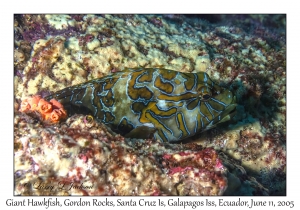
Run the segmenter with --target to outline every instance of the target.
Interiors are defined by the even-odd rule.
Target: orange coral
[[[28,103],[30,104],[31,108],[32,112],[33,111],[37,110],[38,106],[38,102],[40,101],[41,97],[40,95],[35,95],[33,96],[28,98]]]
[[[38,104],[38,109],[41,114],[46,114],[51,112],[52,110],[52,106],[49,102],[44,99],[40,99],[39,103]]]
[[[50,102],[56,109],[63,108],[62,104],[56,100],[55,99],[51,99]]]
[[[63,107],[59,109],[60,114],[63,119],[67,117],[67,113],[65,109],[63,109]]]
[[[49,118],[51,122],[56,123],[60,121],[60,120],[65,118],[67,116],[65,110],[64,111],[61,107],[61,109],[55,109],[51,112],[50,117],[51,118]]]
[[[65,119],[67,116],[66,110],[62,107],[64,106],[56,100],[51,98],[50,102],[49,102],[42,98],[38,95],[33,95],[35,96],[29,97],[27,98],[22,101],[21,104],[19,111],[24,112],[35,111],[39,113],[42,118],[42,120],[52,123],[57,123],[63,119]]]
[[[19,111],[24,112],[29,111],[31,107],[29,101],[28,103],[28,99],[26,99],[22,101],[20,107]]]

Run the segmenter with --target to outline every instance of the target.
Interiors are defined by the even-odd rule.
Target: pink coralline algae
[[[36,41],[40,39],[44,39],[48,37],[49,36],[55,36],[59,35],[64,37],[68,37],[73,36],[79,34],[81,30],[79,27],[73,26],[68,26],[66,29],[58,30],[50,26],[47,21],[45,17],[45,15],[16,15],[15,22],[15,29],[16,39],[22,39],[33,44]]]
[[[27,74],[26,83],[31,79],[36,77],[39,73],[46,75],[55,80],[58,81],[58,80],[53,73],[52,69],[53,65],[59,61],[60,57],[60,55],[64,47],[64,40],[60,38],[56,39],[55,38],[51,38],[46,42],[44,46],[39,46],[35,54],[31,57],[32,66]]]
[[[149,21],[154,25],[157,27],[162,27],[163,26],[162,19],[158,17],[151,17],[153,18],[149,18]]]
[[[84,36],[80,36],[78,37],[79,43],[80,46],[84,45],[84,46],[89,42],[91,42],[94,38],[95,37],[91,34],[87,34]]]
[[[178,185],[177,190],[181,190],[181,193],[185,195],[196,194],[206,195],[215,194],[222,195],[227,187],[227,180],[224,176],[225,169],[220,160],[215,150],[211,148],[207,148],[200,151],[187,151],[170,154],[164,154],[162,164],[165,170],[167,168],[167,173],[173,181],[181,182],[187,182],[190,188],[186,188],[187,184],[184,188],[181,184]],[[207,184],[213,187],[206,188],[198,184],[200,183],[203,185]],[[219,192],[215,191],[217,188]]]

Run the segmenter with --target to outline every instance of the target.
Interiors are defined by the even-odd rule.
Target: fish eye
[[[206,101],[210,99],[212,95],[212,91],[209,87],[205,86],[203,86],[199,88],[198,91],[198,92],[200,96],[200,100]]]
[[[205,100],[209,100],[211,96],[212,95],[206,94],[201,97]]]

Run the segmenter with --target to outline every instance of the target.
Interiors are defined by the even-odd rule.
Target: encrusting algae
[[[36,113],[40,116],[42,121],[50,123],[57,123],[59,122],[67,117],[67,113],[62,104],[60,104],[57,100],[53,99],[50,100],[50,102],[44,99],[39,95],[34,95],[32,96],[27,98],[22,101],[20,107],[19,111],[22,112],[27,113],[32,112]]]

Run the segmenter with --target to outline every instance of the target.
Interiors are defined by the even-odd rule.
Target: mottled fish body
[[[230,119],[229,115],[235,108],[235,103],[234,96],[231,91],[219,86],[212,81],[207,74],[203,72],[195,73],[183,73],[167,69],[153,68],[138,68],[136,69],[126,69],[120,72],[84,83],[63,89],[46,98],[49,99],[54,98],[58,100],[67,108],[69,112],[77,112],[91,115],[111,128],[116,132],[129,137],[144,138],[151,132],[156,139],[172,142],[181,140],[211,128],[220,122]]]

